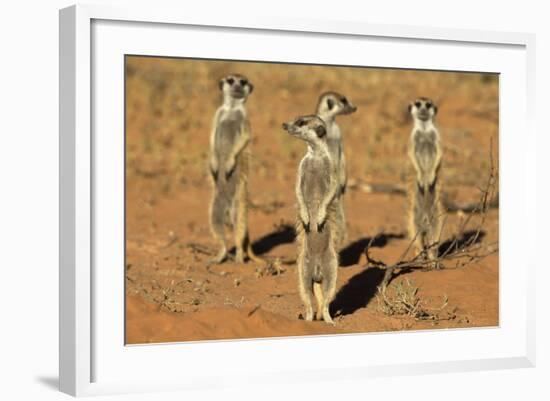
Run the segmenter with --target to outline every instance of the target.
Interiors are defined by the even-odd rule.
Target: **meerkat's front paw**
[[[325,226],[326,220],[321,223],[317,223],[317,232],[321,233],[323,230]]]
[[[326,211],[319,211],[317,218],[317,230],[318,232],[322,232],[326,222]]]
[[[303,211],[300,214],[300,220],[305,231],[308,233],[310,232],[310,220],[308,215],[307,212]]]
[[[236,163],[234,159],[231,159],[226,163],[225,168],[225,178],[228,179],[232,176],[233,172],[234,172]]]
[[[215,158],[211,158],[209,163],[209,167],[210,173],[215,182],[216,181],[217,181],[219,170],[218,162]]]
[[[217,169],[215,170],[211,168],[210,172],[212,177],[214,181],[217,181],[218,177],[218,171]]]
[[[340,194],[343,195],[345,194],[347,187],[347,185],[345,184],[341,184],[340,189]]]

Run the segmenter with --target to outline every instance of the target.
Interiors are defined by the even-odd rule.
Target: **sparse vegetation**
[[[448,298],[446,294],[442,296],[441,306],[433,307],[428,306],[427,301],[421,298],[419,294],[419,289],[409,279],[404,279],[387,287],[379,287],[376,298],[378,311],[389,316],[404,316],[411,317],[417,320],[427,320],[437,322],[444,320],[452,320],[456,318],[456,314],[454,310],[449,310],[448,305]]]
[[[456,268],[463,267],[480,260],[498,251],[498,240],[487,244],[482,242],[488,213],[490,209],[498,206],[498,174],[492,156],[492,141],[489,153],[489,169],[484,187],[479,189],[480,195],[479,201],[461,208],[456,206],[453,211],[447,204],[441,217],[443,222],[439,238],[430,244],[424,249],[408,257],[409,252],[413,247],[416,237],[412,238],[404,253],[392,265],[371,257],[369,253],[372,243],[377,237],[373,237],[364,250],[368,264],[385,270],[384,278],[381,284],[381,288],[386,287],[390,281],[394,278],[396,271],[410,270],[415,269],[429,270],[435,267],[442,268]],[[460,220],[456,231],[449,240],[445,241],[443,235],[450,211],[459,212]],[[474,215],[478,215],[478,219],[475,225],[470,226]],[[435,260],[429,257],[430,251],[435,251]],[[450,262],[454,266],[449,266]]]
[[[283,274],[285,272],[285,268],[282,266],[282,262],[280,258],[275,258],[275,259],[268,261],[268,263],[262,266],[257,267],[255,271],[256,273],[256,277],[259,278],[266,276],[275,276]]]

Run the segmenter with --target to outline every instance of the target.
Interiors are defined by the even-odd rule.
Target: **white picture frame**
[[[534,104],[534,35],[529,34],[369,24],[365,22],[326,21],[246,15],[222,16],[194,14],[185,10],[79,5],[60,10],[60,390],[73,395],[84,395],[205,388],[272,382],[275,376],[281,384],[297,381],[368,377],[535,366],[534,251],[521,256],[518,249],[535,247],[520,232],[535,232],[535,134],[532,127]],[[405,44],[401,51],[385,55],[379,66],[455,70],[475,70],[501,73],[501,255],[501,325],[495,328],[295,338],[228,341],[125,347],[120,334],[123,330],[120,283],[111,273],[122,275],[121,249],[105,250],[102,244],[108,242],[119,247],[123,215],[119,189],[121,148],[123,141],[121,87],[116,87],[123,72],[120,56],[126,53],[179,56],[197,56],[199,52],[215,52],[218,58],[329,63],[340,56],[338,64],[365,65],[360,52],[353,54],[344,46],[340,53],[295,55],[290,44],[285,48],[278,42],[301,40],[327,44],[336,37],[342,43],[370,46],[375,55],[382,40],[387,48]],[[407,341],[430,345],[427,355],[398,353],[400,336],[407,336]],[[218,35],[239,35],[250,43],[239,50],[216,47]],[[396,355],[377,355],[372,343],[382,344],[389,335],[396,345]],[[202,48],[191,51],[180,40],[189,34],[190,29]],[[120,272],[99,273],[106,260],[120,262]],[[437,48],[438,58],[419,57],[417,51],[429,51],[431,45]],[[253,36],[261,34],[263,50],[259,55]],[[184,370],[187,357],[203,363],[194,363],[193,371]],[[113,133],[107,141],[93,135],[96,131]],[[321,346],[329,351],[327,357],[319,358],[315,351]],[[107,212],[104,207],[106,198],[118,205]],[[110,180],[101,178],[110,166],[115,168]],[[360,351],[345,353],[342,349],[369,350],[368,359]],[[511,265],[520,266],[520,273],[511,277]],[[508,157],[513,150],[516,156],[513,170]],[[107,220],[117,222],[113,229],[105,230]],[[117,89],[105,96],[107,87]],[[230,374],[234,368],[240,373],[238,377]],[[113,304],[108,311],[104,299]],[[450,341],[454,347],[443,348]]]

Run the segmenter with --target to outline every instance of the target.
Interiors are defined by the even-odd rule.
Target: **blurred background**
[[[126,119],[128,186],[137,185],[149,176],[155,176],[153,187],[165,194],[180,191],[192,180],[201,185],[206,177],[205,169],[212,118],[221,101],[218,80],[231,72],[243,73],[256,86],[247,103],[253,134],[251,188],[268,179],[272,191],[282,190],[288,181],[294,178],[296,162],[303,154],[304,144],[283,133],[281,123],[299,115],[314,113],[318,97],[323,91],[333,90],[344,94],[358,106],[357,113],[337,119],[343,131],[349,178],[373,182],[406,182],[410,169],[406,153],[411,125],[406,106],[418,96],[431,97],[439,107],[437,123],[441,132],[445,154],[442,176],[447,188],[479,185],[488,166],[489,145],[492,138],[494,155],[498,159],[499,82],[497,74],[485,74],[279,64],[193,60],[128,56],[126,62]]]

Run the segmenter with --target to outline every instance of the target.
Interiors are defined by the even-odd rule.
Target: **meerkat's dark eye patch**
[[[327,98],[327,106],[330,111],[334,106],[334,102],[333,100],[329,98],[328,100]]]
[[[243,86],[244,86],[249,82],[245,79],[241,79],[240,81],[240,85]]]
[[[318,137],[321,138],[325,136],[326,134],[326,128],[324,126],[320,125],[318,125],[315,129],[315,131]]]
[[[295,125],[299,127],[303,127],[307,123],[306,121],[302,119],[298,119],[295,123]]]
[[[419,101],[415,101],[414,105],[416,106],[414,107],[420,108],[421,106],[421,102]]]
[[[348,101],[346,97],[343,97],[340,99],[343,104],[346,105],[348,104]]]
[[[233,78],[229,78],[228,77],[227,82],[229,85],[233,85],[234,81],[235,82]]]
[[[430,102],[426,102],[426,104],[425,104],[427,109],[430,109],[432,107],[432,103]]]

